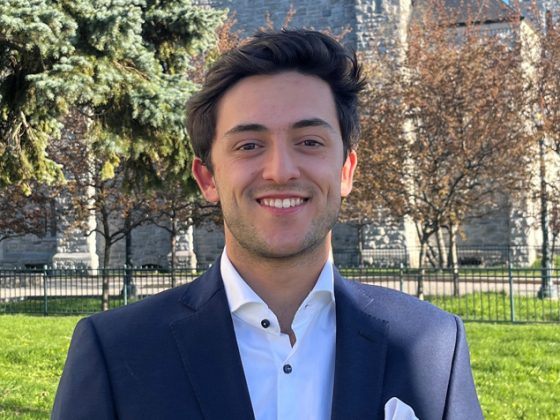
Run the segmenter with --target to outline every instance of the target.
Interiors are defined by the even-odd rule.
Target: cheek
[[[340,179],[336,174],[333,174],[331,170],[327,175],[326,173],[324,179],[328,179],[328,182],[325,182],[321,187],[325,194],[332,198],[337,199],[340,197],[341,190],[341,186]]]
[[[251,184],[256,178],[249,168],[241,168],[237,165],[224,165],[215,174],[216,186],[217,192],[220,196],[222,200],[228,197],[233,197],[244,194],[251,185]]]
[[[231,189],[238,190],[240,191],[254,185],[258,185],[263,178],[262,174],[261,165],[257,162],[250,162],[244,161],[234,165],[224,166],[221,179],[230,186]]]

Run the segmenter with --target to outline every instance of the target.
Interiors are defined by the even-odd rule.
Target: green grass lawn
[[[80,317],[44,317],[24,315],[1,315],[0,320],[0,419],[48,419],[57,384],[62,369],[73,328]]]
[[[467,323],[466,327],[471,350],[471,361],[476,385],[486,419],[560,419],[560,325],[542,325],[526,324],[522,325]]]
[[[484,413],[487,419],[560,419],[560,325],[526,325],[467,323],[466,327],[471,348],[473,371]],[[58,380],[64,361],[73,328],[79,317],[46,317],[23,315],[1,315],[0,320],[0,419],[48,419]]]

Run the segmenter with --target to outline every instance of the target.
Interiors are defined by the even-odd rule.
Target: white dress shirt
[[[334,293],[333,266],[331,258],[325,265],[315,286],[303,302],[295,315],[292,327],[296,337],[296,343],[292,348],[288,334],[281,333],[278,319],[262,299],[252,290],[235,269],[224,250],[221,259],[221,272],[233,321],[235,333],[253,409],[256,420],[300,420],[311,419],[316,420],[329,419],[331,414],[334,372],[336,326]]]

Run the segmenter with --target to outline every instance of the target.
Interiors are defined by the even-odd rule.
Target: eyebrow
[[[265,132],[270,130],[267,127],[261,124],[253,123],[249,123],[247,124],[241,124],[237,125],[226,132],[224,136],[230,136],[236,134],[247,132]],[[297,121],[290,127],[293,129],[299,129],[309,127],[324,127],[330,130],[335,131],[333,127],[327,122],[319,118],[311,118]]]
[[[250,123],[248,124],[240,124],[235,126],[229,130],[225,133],[225,136],[228,136],[240,133],[249,132],[265,132],[269,130],[263,125],[254,123]]]
[[[310,119],[306,119],[298,121],[292,125],[292,128],[295,129],[310,127],[324,127],[329,129],[330,130],[334,131],[334,128],[327,122],[319,118],[312,118]]]

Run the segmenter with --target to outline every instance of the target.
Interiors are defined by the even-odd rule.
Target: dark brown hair
[[[349,51],[331,37],[320,32],[308,30],[284,30],[277,32],[258,32],[247,42],[221,56],[208,71],[202,90],[191,97],[187,104],[187,129],[195,154],[212,170],[210,154],[215,134],[218,103],[224,93],[241,79],[256,75],[271,75],[286,71],[297,71],[303,74],[319,77],[329,85],[333,94],[340,126],[345,156],[356,145],[359,135],[358,94],[363,88],[365,83],[361,76],[361,68],[354,53]]]

